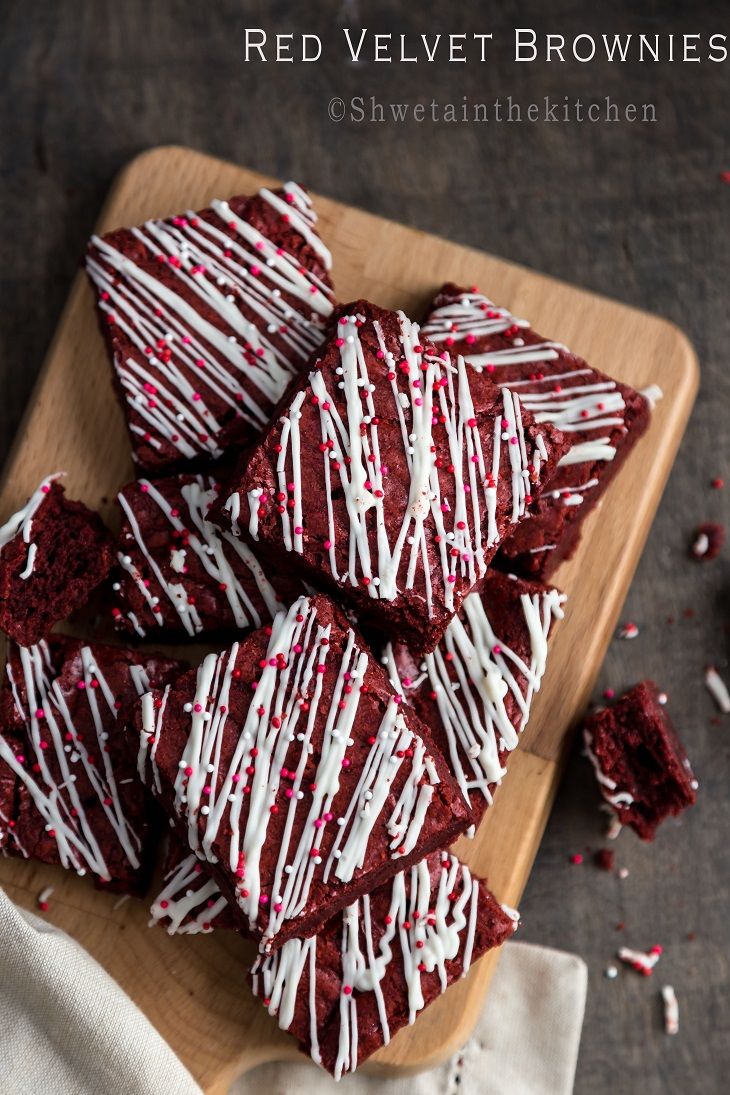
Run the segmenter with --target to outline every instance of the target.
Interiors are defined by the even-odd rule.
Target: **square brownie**
[[[684,748],[664,706],[666,701],[653,681],[641,681],[611,706],[597,710],[586,718],[583,727],[585,752],[592,764],[604,799],[615,813],[621,825],[629,825],[643,840],[653,840],[658,827],[667,817],[679,814],[696,801],[697,784]]]
[[[330,279],[331,256],[316,232],[316,218],[309,195],[297,185],[289,182],[281,190],[262,189],[257,195],[212,202],[209,208],[92,237],[86,254],[86,269],[96,293],[99,319],[116,374],[116,385],[128,422],[134,457],[141,467],[153,473],[202,457],[215,458],[232,445],[247,445],[259,435],[285,388],[323,338],[324,325],[334,307]]]
[[[162,686],[185,668],[178,662],[156,655],[141,656],[134,652],[99,644],[91,645],[56,634],[27,649],[10,643],[5,678],[0,695],[0,852],[35,859],[96,876],[97,882],[114,891],[140,892],[147,879],[151,848],[149,837],[150,800],[135,771],[135,756],[122,726],[137,695],[154,685]]]
[[[139,710],[140,747],[139,770],[193,851],[201,858],[237,913],[240,929],[268,949],[282,945],[290,937],[312,935],[328,917],[436,848],[450,844],[469,827],[469,816],[456,784],[422,724],[393,691],[384,672],[339,609],[322,595],[300,598],[268,626],[222,652],[210,654],[199,667],[160,692],[144,696]]]
[[[469,593],[436,649],[419,660],[402,644],[388,645],[384,660],[392,681],[430,730],[435,744],[448,763],[476,825],[492,801],[494,789],[506,773],[506,763],[528,721],[534,694],[538,692],[547,666],[548,641],[554,621],[562,618],[565,595],[551,587],[490,570],[479,592]]]
[[[506,535],[528,515],[531,502],[552,473],[568,443],[552,425],[538,426],[517,395],[436,350],[402,312],[388,311],[362,300],[346,306],[314,367],[287,398],[279,416],[244,465],[225,506],[233,532],[242,532],[282,567],[290,567],[348,600],[366,623],[420,651],[434,648],[465,595],[484,577],[488,563]]]
[[[554,423],[572,442],[549,486],[534,506],[535,518],[519,526],[501,545],[500,557],[505,567],[529,577],[548,578],[562,561],[571,557],[578,545],[583,521],[594,508],[634,445],[646,430],[650,416],[650,402],[642,394],[596,370],[559,343],[537,334],[526,320],[515,318],[505,307],[499,307],[475,289],[466,290],[448,282],[437,294],[423,326],[424,334],[438,347],[463,356],[472,367],[489,375],[496,383],[516,393],[538,423]]]
[[[387,1043],[397,1031],[409,1024],[451,984],[465,975],[475,960],[510,937],[518,925],[517,913],[499,904],[482,880],[476,877],[449,852],[436,852],[330,919],[317,936],[309,939],[292,939],[272,955],[258,958],[251,970],[252,988],[284,1030],[289,1030],[315,1062],[339,1079]]]
[[[123,515],[119,538],[118,571],[113,584],[119,605],[112,610],[116,626],[143,638],[154,632],[192,637],[200,634],[235,630],[240,634],[262,625],[303,592],[303,585],[287,573],[273,573],[271,582],[252,550],[243,540],[217,528],[207,518],[209,509],[219,492],[219,485],[212,476],[181,474],[152,482],[143,478],[125,487],[117,497]]]
[[[46,636],[53,626],[86,603],[94,589],[108,574],[113,560],[113,538],[98,515],[80,502],[67,499],[58,473],[43,480],[24,507],[10,518],[0,529],[0,629],[21,645],[30,646]]]

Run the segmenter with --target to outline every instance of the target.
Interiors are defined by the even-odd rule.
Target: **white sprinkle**
[[[619,878],[623,880],[629,876],[629,870],[625,867],[621,867],[617,873]]]
[[[706,686],[716,702],[720,710],[724,713],[730,713],[730,694],[726,685],[715,668],[710,666],[705,671],[704,679]]]
[[[679,1013],[677,997],[673,986],[669,985],[665,985],[661,989],[664,1006],[664,1014],[665,1032],[669,1035],[676,1035],[679,1030]]]
[[[615,965],[611,965],[606,968],[604,972],[605,976],[609,979],[615,979],[618,974],[618,970]]]

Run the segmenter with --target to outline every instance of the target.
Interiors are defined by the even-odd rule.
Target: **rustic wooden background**
[[[3,0],[0,66],[3,94],[0,105],[3,243],[0,320],[0,455],[6,454],[48,345],[85,241],[113,176],[126,160],[149,145],[188,144],[280,177],[291,177],[344,201],[469,244],[659,313],[683,326],[698,349],[703,389],[624,613],[641,628],[638,639],[613,643],[599,686],[619,688],[650,675],[663,684],[701,783],[699,806],[681,823],[668,825],[651,847],[624,833],[616,845],[617,863],[630,869],[626,879],[567,861],[570,853],[603,846],[602,825],[593,777],[575,752],[522,906],[522,938],[576,951],[589,963],[590,987],[576,1092],[718,1092],[730,1066],[730,839],[730,716],[719,718],[701,680],[704,665],[714,663],[728,674],[729,551],[705,566],[687,560],[687,543],[697,522],[727,519],[730,494],[730,308],[730,185],[721,178],[730,168],[727,64],[513,64],[506,44],[487,65],[347,65],[338,28],[345,24],[402,32],[491,31],[506,43],[514,25],[556,32],[726,32],[724,3],[646,3],[640,6],[619,0],[610,12],[592,13],[576,0],[556,0],[528,17],[517,2],[461,5],[452,15],[444,4],[321,2],[306,13],[285,2],[98,0]],[[656,104],[658,124],[360,124],[328,120],[329,98],[374,95],[384,102],[491,101],[498,95],[527,103],[546,96]],[[326,56],[314,66],[242,64],[243,27],[319,32]],[[660,942],[666,951],[652,979],[624,971],[612,982],[602,975],[621,942],[644,948]],[[680,1000],[681,1032],[674,1040],[663,1035],[658,988],[671,980]],[[709,486],[716,476],[728,477],[724,491]]]

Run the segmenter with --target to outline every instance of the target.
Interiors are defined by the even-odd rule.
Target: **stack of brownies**
[[[11,639],[0,703],[0,850],[87,873],[108,890],[143,893],[155,852],[155,799],[171,822],[164,887],[152,906],[154,918],[174,934],[236,929],[261,945],[249,978],[253,991],[316,1061],[339,1078],[379,1048],[483,954],[511,936],[518,920],[448,848],[480,823],[527,721],[546,668],[549,636],[565,597],[543,581],[576,548],[582,523],[649,422],[649,403],[473,290],[445,284],[422,325],[362,299],[342,306],[334,298],[329,257],[308,194],[293,183],[90,240],[86,261],[139,476],[118,493],[122,525],[116,541],[96,514],[66,496],[58,474],[51,475],[0,531],[0,626]],[[127,648],[72,639],[51,630],[99,588]],[[143,643],[203,637],[217,649],[194,667],[150,651]]]

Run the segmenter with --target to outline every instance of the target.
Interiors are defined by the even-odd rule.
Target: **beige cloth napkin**
[[[175,1055],[125,993],[77,943],[39,918],[14,906],[0,889],[0,1089],[4,1095],[200,1095],[200,1089]],[[500,958],[485,1008],[472,1038],[461,1053],[437,1070],[397,1080],[361,1071],[337,1085],[310,1063],[265,1065],[238,1079],[231,1092],[240,1095],[261,1091],[284,1092],[288,1095],[317,1095],[336,1091],[350,1095],[497,1095],[568,1095],[572,1090],[586,995],[587,973],[584,962],[576,956],[528,944],[509,942]]]

